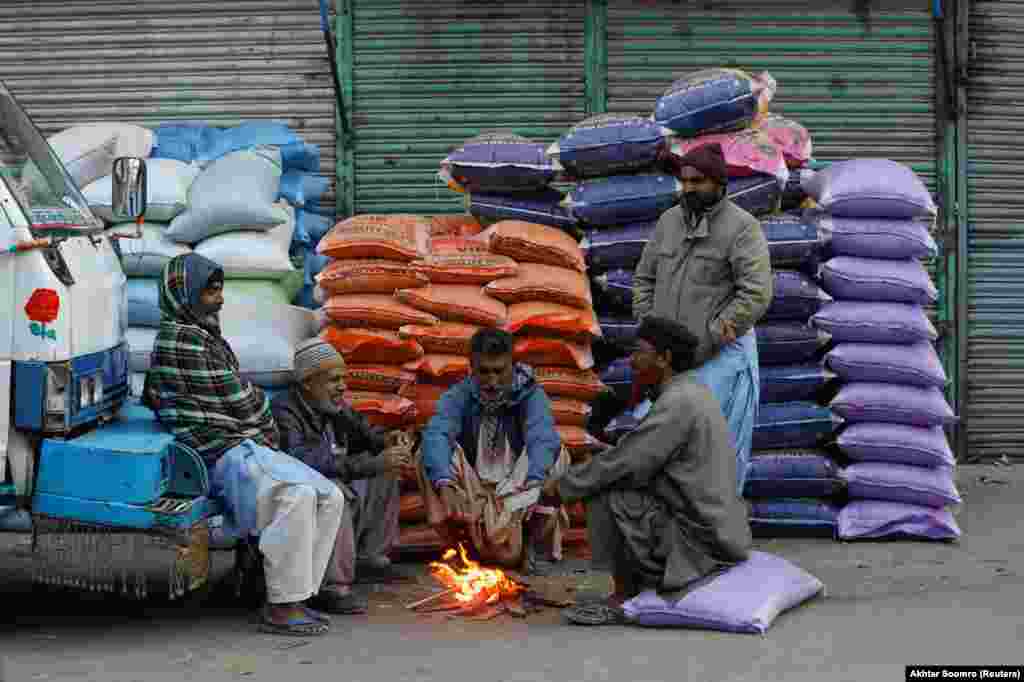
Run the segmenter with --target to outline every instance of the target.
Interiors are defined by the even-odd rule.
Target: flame
[[[489,605],[505,597],[513,596],[524,588],[511,579],[500,569],[486,569],[468,557],[465,547],[460,543],[457,550],[451,547],[443,553],[442,561],[449,562],[458,555],[461,561],[461,567],[439,562],[431,562],[430,567],[433,576],[448,588],[453,589],[455,599],[464,604],[480,601]]]

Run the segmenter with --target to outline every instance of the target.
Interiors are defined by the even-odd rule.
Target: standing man
[[[513,361],[513,336],[499,329],[481,329],[471,339],[471,376],[448,390],[439,401],[437,411],[424,430],[418,471],[420,487],[430,523],[450,547],[466,536],[483,559],[516,569],[526,562],[528,572],[538,572],[561,558],[561,533],[569,525],[565,508],[548,505],[540,497],[540,486],[548,474],[565,472],[570,459],[559,438],[546,392],[535,380],[529,367]],[[527,527],[527,542],[524,548],[524,522]]]
[[[374,428],[347,404],[344,397],[346,364],[334,346],[314,337],[298,345],[294,357],[295,382],[291,388],[274,399],[271,408],[279,429],[281,449],[337,483],[345,494],[346,504],[324,585],[315,604],[329,613],[348,614],[366,612],[366,603],[351,590],[358,571],[361,577],[384,579],[396,577],[397,573],[387,555],[397,541],[400,505],[399,480],[403,474],[414,476],[414,469],[406,462],[411,452],[400,444],[406,435],[401,432],[384,433]]]
[[[551,476],[544,485],[545,494],[560,502],[586,501],[593,568],[612,573],[613,594],[603,603],[579,605],[565,612],[571,623],[586,625],[603,625],[621,621],[620,604],[647,588],[680,595],[698,582],[747,559],[751,541],[745,506],[734,489],[737,463],[727,426],[714,397],[691,373],[700,340],[680,325],[666,319],[647,316],[639,326],[637,346],[631,358],[636,383],[652,389],[656,401],[646,417],[614,447],[570,468],[563,477]]]
[[[768,245],[757,219],[726,198],[728,177],[721,146],[716,143],[695,148],[681,160],[679,173],[683,188],[682,202],[663,214],[637,268],[634,281],[634,309],[639,319],[651,314],[678,322],[700,341],[695,353],[696,374],[718,400],[729,425],[737,453],[737,491],[743,491],[759,397],[759,378],[757,348],[753,329],[772,301],[772,275]]]

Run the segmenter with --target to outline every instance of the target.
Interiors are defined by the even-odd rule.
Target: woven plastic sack
[[[122,268],[128,277],[160,277],[166,264],[172,258],[192,252],[190,247],[173,242],[163,235],[167,225],[158,225],[151,223],[144,223],[142,227],[142,239],[119,239],[118,244],[121,255]],[[124,223],[111,228],[110,233],[119,234],[135,234],[136,224]]]
[[[276,204],[281,175],[281,158],[279,149],[268,147],[258,147],[231,153],[210,164],[199,173],[191,184],[188,195],[188,208],[173,219],[166,233],[168,238],[181,243],[193,244],[223,233],[239,230],[270,230],[283,222]]]
[[[787,165],[791,168],[798,168],[803,166],[811,160],[813,153],[811,136],[806,128],[797,122],[776,114],[769,114],[757,123],[757,129],[769,138],[781,151]]]
[[[612,362],[601,371],[600,380],[624,402],[629,402],[633,395],[633,378],[632,367],[630,358],[621,358]]]
[[[828,383],[835,378],[835,374],[826,369],[823,362],[814,362],[792,365],[770,366],[761,367],[759,372],[760,380],[760,400],[762,404],[801,401],[814,401]]]
[[[843,453],[852,461],[884,462],[926,467],[954,467],[956,462],[944,430],[939,426],[925,428],[899,424],[875,423],[852,423],[838,435],[837,444]]]
[[[807,276],[797,271],[777,270],[773,272],[773,298],[763,318],[767,321],[799,320],[805,321],[817,312],[825,304],[831,302],[832,298]]]
[[[398,300],[409,305],[432,314],[440,320],[478,325],[486,327],[502,327],[508,320],[508,311],[504,303],[486,296],[479,286],[443,284],[431,284],[425,287],[399,290],[395,295]]]
[[[425,286],[430,282],[423,273],[412,270],[406,262],[381,259],[358,259],[354,260],[338,260],[331,263],[316,277],[316,281],[328,294],[392,294],[399,289]]]
[[[949,425],[958,421],[941,391],[936,387],[924,388],[904,385],[867,382],[854,382],[843,385],[830,404],[831,408],[849,423],[868,422],[878,422],[914,425],[924,427]]]
[[[586,277],[577,271],[553,266],[530,263],[521,263],[517,273],[491,282],[484,287],[484,291],[489,295],[508,304],[512,304],[532,301],[557,303],[576,308],[587,308],[593,305],[589,282]]]
[[[412,261],[425,256],[429,251],[430,224],[420,216],[403,214],[381,215],[366,214],[354,216],[338,223],[317,245],[317,253],[338,259],[356,259],[379,258],[401,261]]]
[[[431,238],[444,237],[472,237],[483,231],[483,227],[474,216],[462,214],[442,214],[429,216],[430,227],[429,232]]]
[[[330,178],[314,174],[295,171],[289,171],[282,174],[279,190],[279,198],[286,201],[293,206],[299,208],[319,202],[330,189]]]
[[[830,410],[815,403],[799,401],[789,403],[760,405],[753,433],[752,444],[753,450],[765,450],[791,448],[812,448],[820,445],[828,440],[836,426],[841,423]]]
[[[602,449],[603,444],[583,428],[577,426],[557,425],[556,428],[562,444],[569,453],[573,462],[585,460],[592,454]]]
[[[626,351],[630,351],[635,345],[637,336],[636,333],[640,323],[630,318],[602,317],[599,319],[600,330],[606,341],[615,345]]]
[[[598,306],[602,311],[632,316],[632,307],[634,276],[633,270],[617,269],[605,272],[592,278],[596,291]]]
[[[317,284],[317,277],[322,272],[334,261],[326,256],[323,256],[304,250],[302,254],[303,262],[303,286],[307,285],[312,286]]]
[[[577,220],[567,208],[562,205],[565,196],[560,192],[550,188],[538,192],[509,195],[476,192],[469,196],[469,210],[474,216],[487,225],[506,220],[517,220],[554,227],[567,231],[577,228]]]
[[[490,251],[510,257],[521,263],[537,263],[572,269],[585,272],[585,262],[578,244],[571,236],[553,227],[520,221],[503,221],[496,224],[480,235],[482,241],[488,244]]]
[[[320,334],[321,338],[333,346],[351,364],[387,364],[394,365],[419,359],[424,355],[424,349],[414,340],[401,338],[391,330],[360,327],[344,327],[328,324]]]
[[[280,147],[302,141],[300,137],[283,122],[262,120],[253,120],[244,122],[236,126],[218,131],[208,151],[209,158],[216,159],[235,151],[242,150],[261,145]]]
[[[652,590],[643,592],[623,605],[627,619],[634,624],[645,626],[704,629],[740,633],[765,634],[780,614],[797,606],[822,593],[825,589],[821,581],[783,558],[759,551],[751,551],[749,559],[713,577],[700,581],[679,600],[670,602]]]
[[[524,337],[516,340],[514,348],[515,359],[526,364],[535,365],[565,366],[583,370],[592,369],[594,365],[594,358],[589,344],[580,344],[564,339],[541,337]]]
[[[167,158],[189,163],[197,160],[210,158],[210,151],[221,131],[203,122],[183,122],[179,123],[162,123],[153,130],[155,138],[151,153],[151,158]]]
[[[591,402],[608,389],[601,382],[597,375],[592,370],[579,370],[565,367],[535,366],[534,371],[535,379],[549,396],[570,398],[587,402]]]
[[[887,159],[868,158],[844,161],[835,163],[809,177],[803,188],[815,200],[823,212],[836,216],[852,218],[879,218],[902,219],[935,217],[938,209],[922,180],[909,167]]]
[[[420,359],[406,363],[403,367],[409,371],[415,372],[433,382],[449,385],[459,382],[469,376],[471,371],[470,357],[458,355],[427,353]]]
[[[816,265],[818,260],[820,245],[818,225],[812,220],[805,220],[801,215],[787,214],[761,218],[761,227],[768,243],[772,268],[803,268],[809,265]]]
[[[755,327],[759,361],[761,365],[789,365],[812,360],[820,349],[828,343],[829,339],[828,335],[806,324],[795,322],[766,322]]]
[[[144,373],[148,371],[151,365],[151,357],[157,333],[157,329],[153,327],[135,327],[129,326],[125,332],[125,337],[129,350],[129,368],[130,372]]]
[[[515,334],[532,334],[582,339],[599,338],[602,334],[602,329],[592,310],[575,308],[550,302],[530,302],[514,304],[508,307],[508,322],[505,330]]]
[[[831,497],[843,489],[843,481],[840,475],[840,466],[822,450],[791,450],[753,451],[746,474],[743,495],[750,498],[810,497],[815,498]]]
[[[445,322],[437,325],[409,325],[401,327],[398,333],[401,338],[413,340],[420,344],[427,353],[448,354],[469,356],[471,352],[471,341],[473,336],[481,327],[460,323]]]
[[[767,72],[754,76],[737,69],[714,68],[693,72],[675,81],[657,101],[653,117],[654,121],[685,137],[695,137],[702,134],[742,129],[750,125],[759,114],[766,113],[776,89],[776,83]]]
[[[410,324],[433,325],[439,322],[437,317],[399,301],[393,296],[382,294],[352,294],[350,295],[333,295],[324,303],[324,309],[330,319],[340,326],[366,326],[394,330]]]
[[[892,260],[900,260],[936,257],[939,248],[929,230],[935,221],[913,220],[896,220],[876,218],[843,218],[824,216],[819,221],[820,231],[827,236],[830,251],[833,255]]]
[[[944,388],[949,381],[933,344],[926,342],[910,345],[887,345],[856,343],[840,343],[825,356],[828,366],[846,381],[864,381]]]
[[[851,465],[844,470],[848,493],[851,499],[868,499],[902,503],[937,508],[960,504],[962,500],[956,487],[953,469],[948,467],[929,468],[890,463],[860,462]]]
[[[281,279],[295,271],[289,253],[294,227],[294,209],[285,205],[277,205],[274,210],[283,220],[275,227],[266,232],[245,231],[224,233],[204,240],[194,246],[194,251],[218,264],[223,268],[226,279]]]
[[[554,159],[556,170],[564,170],[570,175],[578,178],[597,177],[638,171],[651,166],[659,160],[666,149],[670,130],[653,122],[650,118],[637,115],[603,114],[588,118],[574,126],[546,151]]]
[[[495,192],[499,193],[536,190],[542,189],[555,178],[555,170],[545,151],[545,146],[518,135],[503,131],[495,131],[482,134],[467,141],[441,162],[440,178],[453,190],[463,192]]]
[[[935,303],[937,299],[937,291],[923,265],[918,260],[882,260],[844,256],[838,256],[825,263],[822,270],[822,278],[825,290],[837,300],[849,300],[871,302],[904,303],[927,305]]]
[[[856,500],[848,503],[840,512],[838,522],[839,537],[844,540],[909,538],[933,540],[958,540],[962,533],[953,515],[949,510],[902,503],[870,500]]]
[[[311,245],[318,244],[323,237],[330,231],[334,224],[334,222],[330,217],[306,210],[296,210],[296,231],[308,236]]]
[[[692,151],[709,144],[720,144],[729,177],[747,177],[757,175],[768,175],[774,177],[780,188],[785,186],[789,176],[789,170],[781,150],[770,137],[756,129],[749,129],[736,132],[707,135],[696,138],[673,138],[670,153],[673,165],[679,167],[682,159]]]
[[[800,210],[811,207],[807,203],[814,203],[803,189],[803,186],[809,179],[813,175],[814,171],[805,168],[801,169],[792,168],[789,179],[782,191],[781,204],[781,210],[786,211]]]
[[[472,237],[435,237],[430,240],[430,255],[442,255],[480,253],[490,253],[487,242],[490,236],[488,232]]]
[[[785,498],[781,499],[756,499],[750,501],[749,522],[752,534],[755,538],[786,537],[835,537],[837,530],[840,507],[830,501],[810,498]]]
[[[402,387],[399,391],[399,395],[412,401],[416,407],[417,413],[415,424],[417,428],[423,428],[436,413],[438,401],[448,389],[448,386],[440,384],[416,383]]]
[[[682,190],[682,183],[676,178],[668,174],[651,173],[647,174],[614,176],[580,182],[566,197],[564,204],[580,222],[594,226],[607,226],[656,221],[662,213],[678,203]]]
[[[835,342],[891,344],[908,344],[922,342],[934,342],[937,338],[937,332],[921,306],[913,304],[842,301],[824,305],[810,320],[814,326],[830,334]]]
[[[321,162],[321,154],[318,146],[299,141],[283,145],[281,147],[283,169],[286,173],[293,170],[315,172],[319,170]]]
[[[483,285],[498,279],[514,277],[520,270],[520,266],[512,259],[506,256],[483,252],[478,253],[434,254],[412,262],[409,266],[410,271],[423,275],[430,283],[443,284]]]
[[[589,272],[598,273],[615,269],[634,269],[641,259],[643,251],[653,234],[656,226],[655,221],[621,226],[598,230],[588,230],[579,246],[584,253]]]
[[[237,300],[223,307],[220,318],[222,334],[238,358],[242,377],[263,388],[286,388],[294,381],[293,366],[294,350],[297,344],[315,335],[316,331],[315,315],[310,311],[286,305],[274,305],[262,300]]]
[[[727,198],[740,208],[757,217],[764,217],[775,213],[780,210],[781,206],[782,191],[776,178],[770,175],[759,174],[747,177],[729,178],[727,186]]]
[[[551,401],[551,410],[556,424],[560,426],[572,426],[584,428],[592,411],[590,406],[582,401],[565,398],[558,398]]]
[[[147,199],[144,217],[146,221],[159,222],[169,222],[187,208],[190,188],[200,170],[198,166],[187,164],[171,159],[148,159],[146,163],[147,179]],[[109,222],[114,222],[112,204],[113,184],[111,175],[106,175],[83,188],[82,192],[90,208],[97,217]]]
[[[345,379],[347,390],[354,391],[365,391],[387,393],[399,393],[403,387],[413,384],[416,380],[416,375],[397,366],[381,364],[359,364],[351,363],[346,366]]]
[[[400,396],[382,393],[362,391],[346,391],[345,399],[353,410],[361,414],[374,426],[392,429],[405,427],[416,419],[416,408],[412,402]]]

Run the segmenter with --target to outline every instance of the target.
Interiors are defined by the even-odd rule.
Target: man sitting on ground
[[[736,457],[729,430],[715,397],[691,374],[700,340],[680,325],[667,319],[647,316],[639,326],[637,346],[631,358],[634,380],[652,388],[657,398],[648,415],[614,447],[570,468],[562,477],[553,475],[544,484],[544,494],[563,503],[585,500],[593,568],[611,572],[614,591],[606,603],[578,605],[565,613],[572,623],[598,625],[619,621],[621,603],[647,588],[680,596],[699,581],[747,559],[751,541],[745,506],[736,493]]]
[[[513,336],[501,330],[481,329],[471,339],[471,376],[448,390],[441,398],[435,415],[424,429],[418,477],[429,521],[448,546],[454,546],[465,533],[482,559],[516,569],[525,563],[529,572],[541,571],[561,558],[561,535],[569,520],[564,509],[542,504],[539,487],[548,474],[564,472],[570,461],[558,435],[547,396],[528,367],[513,361]],[[528,526],[526,547],[523,541],[523,525]]]
[[[385,433],[372,427],[363,416],[353,410],[344,400],[346,366],[343,358],[333,346],[315,337],[299,345],[294,356],[295,382],[291,388],[274,399],[271,408],[279,429],[280,448],[336,482],[345,494],[346,504],[325,582],[316,604],[330,613],[363,613],[367,605],[350,589],[356,578],[386,579],[399,577],[387,554],[397,541],[400,504],[399,478],[404,474],[414,476],[408,446],[400,444],[411,437],[400,431]]]

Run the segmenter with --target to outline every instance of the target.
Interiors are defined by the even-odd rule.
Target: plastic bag
[[[379,258],[401,261],[412,261],[428,255],[430,243],[430,223],[420,216],[403,214],[378,215],[366,214],[354,216],[338,223],[317,245],[317,253],[338,259],[356,259]]]
[[[776,146],[780,149],[789,168],[798,168],[803,166],[811,160],[813,154],[811,137],[807,129],[800,123],[776,114],[769,114],[756,124],[758,129],[771,139]]]
[[[776,179],[780,189],[784,187],[789,177],[789,171],[781,150],[769,136],[756,129],[749,129],[738,132],[708,135],[695,138],[677,138],[673,140],[670,153],[674,165],[678,167],[685,156],[692,151],[706,145],[716,143],[721,145],[729,177],[747,177],[757,175],[769,175]]]
[[[430,282],[424,274],[412,270],[406,262],[378,259],[334,260],[316,277],[316,281],[328,294],[392,294],[399,289],[426,286]]]
[[[398,300],[409,305],[432,314],[440,320],[478,325],[486,327],[502,327],[508,320],[508,310],[504,303],[486,296],[478,286],[442,284],[431,284],[420,288],[399,290],[395,295]]]
[[[439,175],[451,189],[461,192],[493,192],[497,193],[538,190],[543,188],[554,179],[555,171],[550,159],[545,155],[545,146],[518,135],[504,131],[495,131],[482,134],[467,141],[442,161]]]
[[[479,241],[486,243],[492,252],[510,257],[521,263],[536,263],[572,269],[581,272],[585,272],[585,260],[576,240],[567,234],[549,226],[519,221],[503,221],[496,224],[481,234]]]
[[[564,170],[574,177],[580,178],[604,176],[637,171],[651,166],[658,161],[665,150],[671,131],[645,117],[637,115],[601,114],[587,119],[574,126],[548,149],[546,153],[556,161],[556,170]]]
[[[615,176],[580,182],[566,197],[564,204],[580,222],[595,226],[606,226],[655,221],[667,210],[677,204],[682,192],[682,184],[677,178],[666,174],[652,173],[648,174]]]
[[[695,137],[702,134],[742,129],[749,126],[759,114],[766,113],[769,104],[775,94],[776,82],[767,72],[754,76],[737,69],[714,68],[697,71],[675,81],[657,101],[653,117],[654,121],[685,137]]]
[[[521,263],[516,273],[491,282],[484,287],[484,291],[489,295],[508,304],[527,302],[552,302],[576,308],[589,308],[593,305],[589,281],[578,271],[560,267],[530,263]]]

